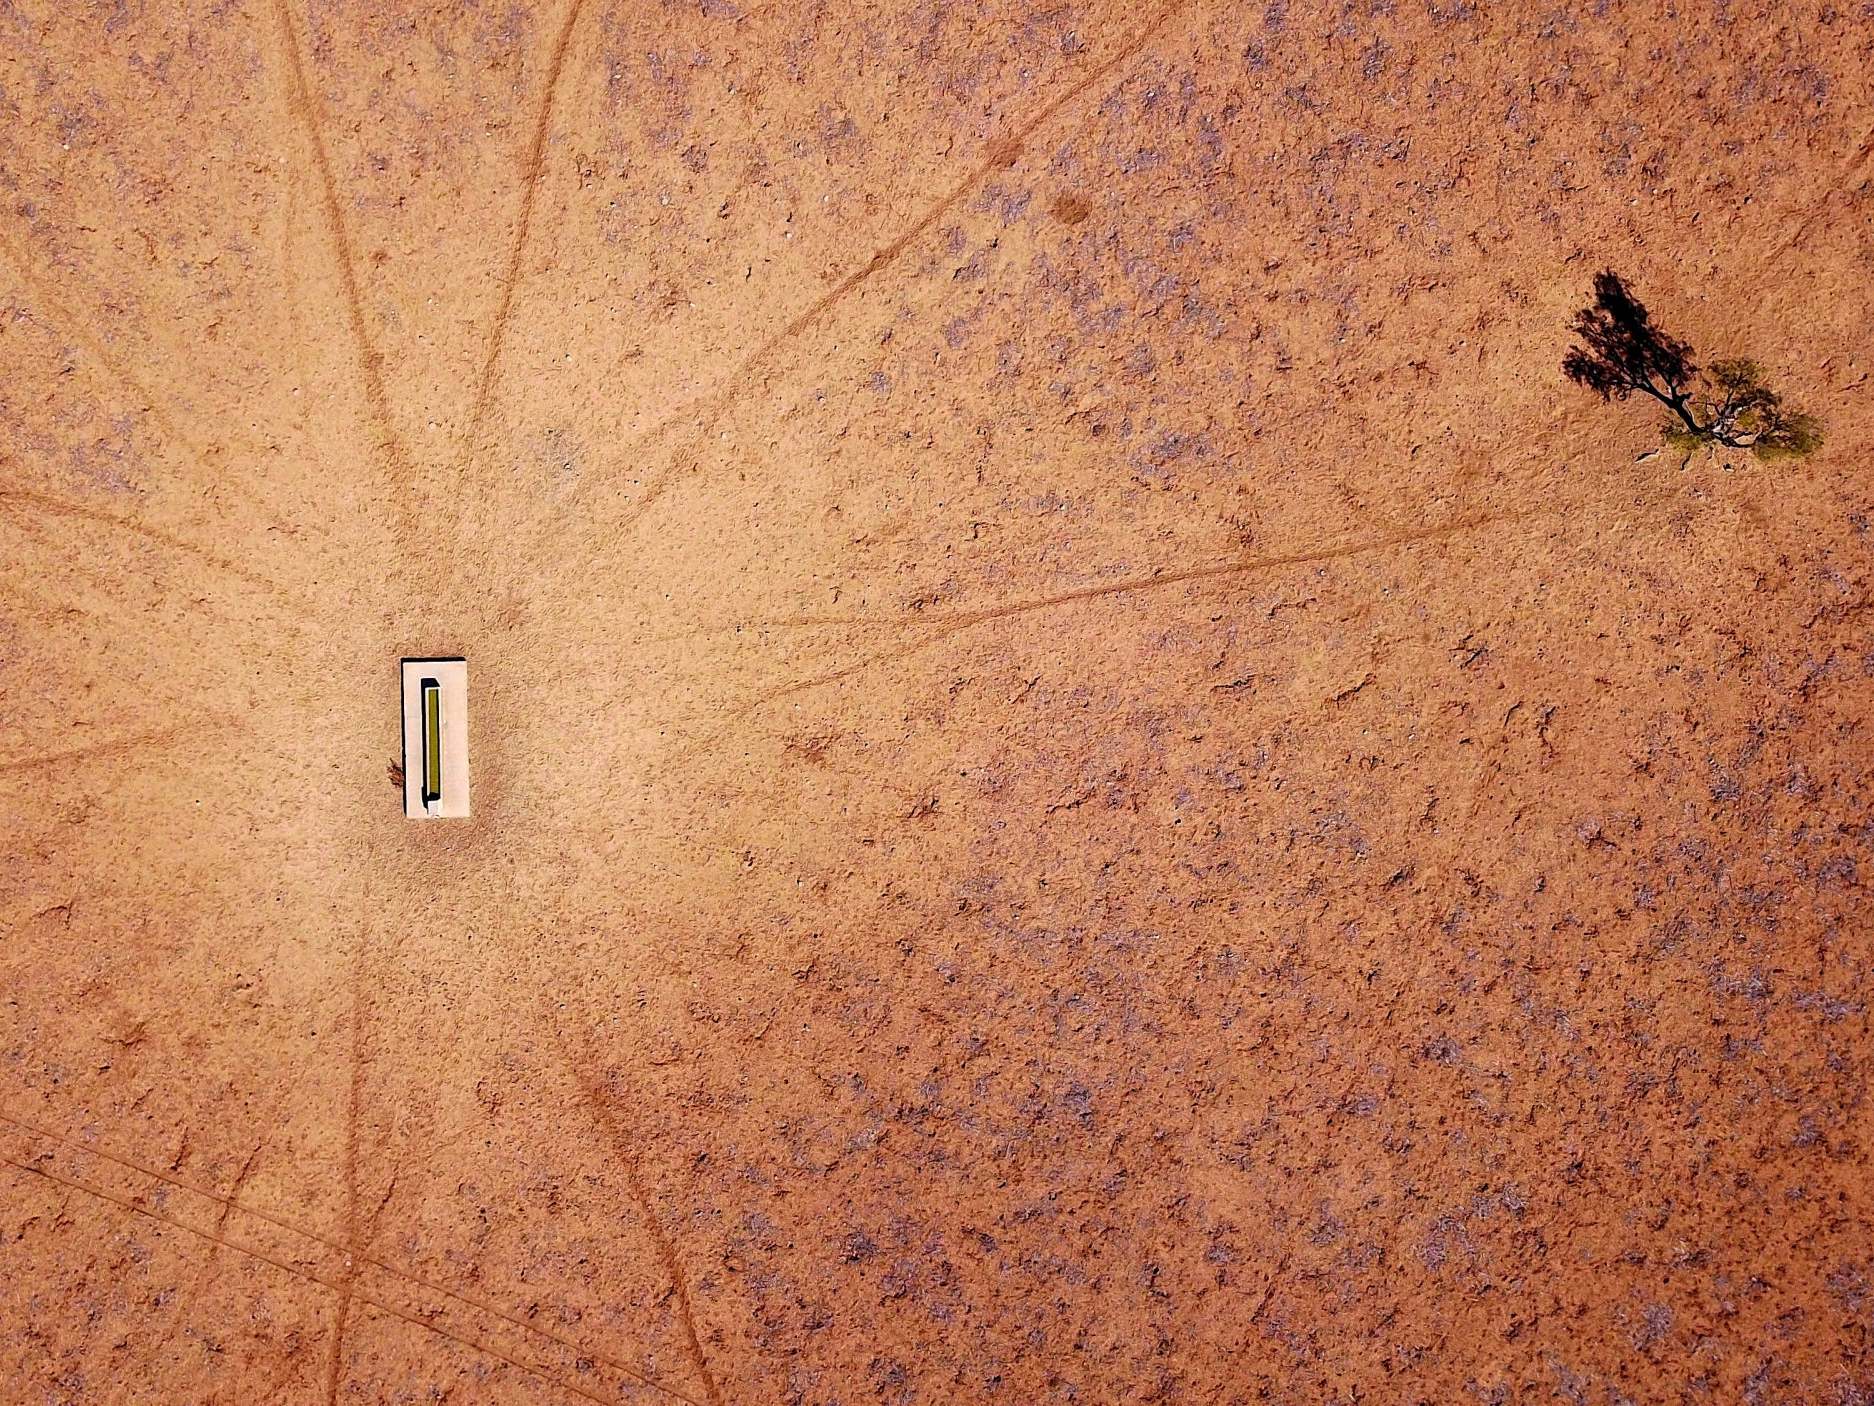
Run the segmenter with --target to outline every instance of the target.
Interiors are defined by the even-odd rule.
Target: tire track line
[[[101,1148],[60,1134],[14,1114],[0,1110],[0,1123],[96,1158],[239,1213],[344,1256],[352,1252],[345,1241],[305,1227]],[[355,1256],[358,1261],[415,1290],[447,1299],[537,1337],[576,1356],[589,1359],[644,1386],[697,1406],[704,1406],[684,1392],[580,1344],[547,1331],[513,1314],[425,1279],[364,1251]],[[294,1273],[300,1272],[230,1240],[228,1247]],[[358,1299],[401,1317],[401,1312],[360,1290]],[[76,1189],[91,1192],[145,1214],[154,1214],[84,1185],[74,1184]],[[338,1279],[312,1278],[337,1292],[341,1286]],[[472,1341],[445,1332],[441,1335],[483,1351]],[[199,1228],[178,1222],[184,1230],[212,1239]],[[427,1329],[431,1324],[410,1319]],[[21,1168],[41,1174],[40,1168]],[[562,1386],[555,1378],[542,1377]],[[542,1375],[536,1368],[524,1369]]]
[[[310,87],[298,38],[285,0],[272,0],[287,80],[288,108],[300,125],[310,147],[319,181],[323,214],[336,253],[345,313],[355,347],[355,357],[382,452],[389,464],[394,509],[407,526],[414,520],[409,496],[416,491],[413,468],[396,433],[382,374],[383,357],[370,338],[357,271],[358,261],[340,199],[315,95]]]
[[[909,621],[880,622],[888,627],[923,626],[928,632],[906,643],[871,653],[845,665],[768,689],[716,716],[719,727],[675,753],[664,769],[678,766],[717,746],[738,723],[778,701],[850,679],[877,666],[906,658],[976,626],[1070,605],[1163,589],[1178,585],[1244,576],[1291,566],[1321,564],[1457,536],[1483,529],[1562,512],[1558,507],[1473,515],[1431,528],[1420,528],[1306,550],[1245,560],[1157,570],[1150,575],[1097,584],[990,607]]]
[[[26,757],[0,760],[0,774],[21,773],[81,760],[125,755],[148,747],[161,746],[188,735],[219,727],[236,725],[235,720],[216,717],[62,751]]]
[[[497,370],[521,277],[521,269],[543,172],[545,148],[566,59],[585,0],[568,0],[550,55],[542,95],[521,173],[522,198],[507,257],[506,268],[499,280],[497,303],[471,405],[458,479],[465,480],[479,450],[483,423],[493,397]]]
[[[301,610],[310,608],[283,585],[207,548],[164,530],[27,489],[0,485],[0,503],[17,502],[49,516],[86,520],[142,537],[199,560],[218,570],[267,592],[285,605]]]
[[[345,1264],[325,1368],[326,1406],[336,1406],[343,1364],[342,1351],[358,1275],[359,1254],[362,1248],[359,1236],[359,1155],[360,1119],[366,1057],[363,1024],[367,1011],[365,969],[369,954],[368,928],[361,926],[352,958],[350,980],[350,1037],[349,1070],[341,1170],[345,1215]]]
[[[294,1265],[176,1217],[84,1183],[0,1154],[0,1164],[176,1229],[269,1266],[302,1281],[339,1291],[341,1283],[302,1266]],[[617,1406],[614,1398],[603,1397],[582,1386],[553,1375],[540,1366],[523,1361],[489,1345],[455,1333],[379,1299],[360,1293],[357,1300],[379,1311],[467,1349],[494,1358],[546,1384],[567,1391],[604,1406]]]
[[[542,1014],[561,1057],[599,1127],[605,1133],[625,1171],[628,1187],[647,1225],[665,1271],[672,1284],[680,1319],[710,1406],[723,1406],[723,1396],[715,1381],[698,1332],[686,1276],[673,1243],[662,1226],[645,1184],[637,1141],[625,1135],[612,1110],[604,1088],[579,1065],[550,1014]]]
[[[88,356],[99,365],[108,376],[129,392],[138,410],[149,416],[163,435],[180,448],[216,487],[225,487],[265,514],[271,514],[273,507],[262,495],[235,479],[215,474],[209,455],[163,406],[162,400],[116,359],[107,346],[75,315],[5,235],[0,235],[0,258],[10,265],[26,288],[57,324],[57,331],[70,338]],[[325,529],[315,524],[315,529],[325,535]]]
[[[651,428],[628,447],[629,455],[660,439],[687,417],[696,416],[695,430],[663,470],[653,478],[644,495],[610,528],[607,541],[615,546],[656,506],[679,474],[698,470],[710,437],[732,406],[756,386],[759,376],[780,351],[850,295],[896,261],[993,171],[1014,166],[1028,140],[1066,107],[1135,56],[1194,0],[1172,0],[1159,8],[1129,40],[991,146],[984,157],[899,234],[873,252],[865,264],[844,277],[749,353],[719,386]]]

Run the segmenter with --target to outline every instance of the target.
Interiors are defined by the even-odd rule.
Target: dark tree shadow
[[[1595,301],[1578,313],[1570,326],[1581,344],[1571,348],[1562,362],[1565,375],[1609,401],[1624,400],[1636,392],[1652,397],[1673,412],[1664,432],[1669,442],[1689,449],[1710,444],[1747,449],[1764,458],[1811,453],[1823,441],[1820,421],[1785,404],[1779,394],[1764,385],[1762,367],[1747,359],[1720,359],[1701,371],[1688,345],[1675,339],[1654,324],[1647,310],[1612,270],[1595,275]]]

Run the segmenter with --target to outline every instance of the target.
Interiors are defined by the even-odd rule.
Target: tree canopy
[[[1779,394],[1763,384],[1763,370],[1756,362],[1741,358],[1719,360],[1700,371],[1690,347],[1654,324],[1648,311],[1615,271],[1607,270],[1595,275],[1593,303],[1578,312],[1570,325],[1580,344],[1570,348],[1561,365],[1566,376],[1608,401],[1624,400],[1636,392],[1652,397],[1673,412],[1666,431],[1670,440],[1688,445],[1711,444],[1750,449],[1761,457],[1811,452],[1822,441],[1819,421],[1786,405]]]

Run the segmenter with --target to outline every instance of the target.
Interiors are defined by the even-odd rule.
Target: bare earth
[[[1829,1403],[1874,1402],[1874,907],[1874,417],[1874,5],[1391,3],[656,3],[0,2],[0,1399],[10,1403]],[[1829,431],[1809,460],[1661,453],[1653,408],[1602,405],[1559,375],[1569,316],[1611,266],[1703,357],[1749,354]],[[399,804],[398,658],[461,653],[472,665],[473,819],[411,824]]]

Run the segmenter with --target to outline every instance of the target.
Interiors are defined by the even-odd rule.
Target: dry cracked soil
[[[1874,312],[1874,4],[1359,2],[476,0],[0,0],[0,1401],[27,1403],[1714,1403],[1874,1402],[1870,963],[1874,958],[1874,493],[1867,394]],[[1559,374],[1571,315],[1610,266],[1701,356],[1750,354],[1829,434],[1807,459],[1662,451],[1653,407],[1601,403]],[[413,824],[398,803],[400,657],[469,659],[474,816]]]

